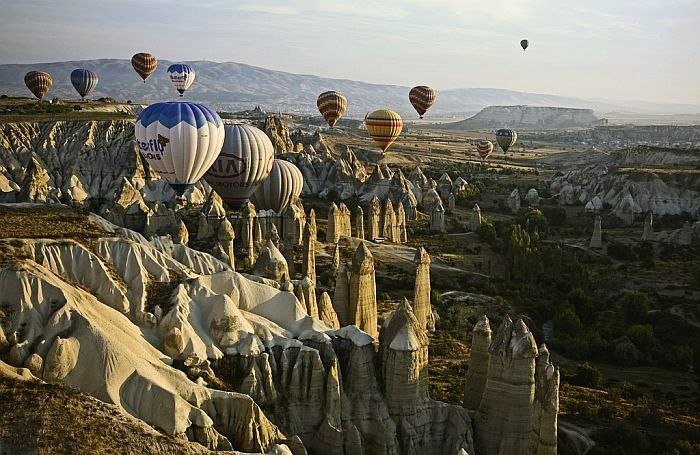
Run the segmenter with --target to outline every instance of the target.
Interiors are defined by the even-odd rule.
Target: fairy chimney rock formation
[[[478,409],[484,390],[488,374],[489,360],[489,347],[491,343],[492,332],[488,318],[484,314],[475,325],[472,332],[472,339],[469,364],[465,382],[464,400],[463,404],[465,408],[472,410]]]
[[[311,235],[314,240],[314,247],[316,246],[317,234],[317,226],[315,210],[312,208],[309,213],[308,219],[306,224],[309,228]]]
[[[246,252],[246,256],[249,264],[253,265],[255,261],[254,238],[254,220],[256,216],[255,206],[250,201],[246,201],[240,211],[241,217],[240,219],[241,223],[241,249]]]
[[[234,245],[235,233],[232,225],[226,217],[221,223],[217,232],[217,238],[221,251],[225,252],[225,257],[220,258],[230,266],[235,271],[235,264]]]
[[[340,203],[338,207],[340,218],[339,237],[352,237],[351,226],[351,214],[349,209],[344,203]]]
[[[362,207],[358,206],[357,205],[355,213],[355,237],[364,240],[365,236],[364,227],[364,213]]]
[[[314,283],[307,276],[302,279],[299,285],[301,292],[303,296],[307,311],[308,315],[315,318],[319,318],[319,312],[317,304],[316,294],[315,292],[316,288]]]
[[[341,216],[338,206],[333,202],[329,207],[327,223],[326,242],[329,243],[336,243],[340,240]]]
[[[381,237],[380,232],[381,205],[379,200],[375,195],[371,200],[370,204],[368,216],[369,234],[368,240],[373,240],[379,237]]]
[[[422,246],[416,250],[414,261],[416,265],[416,270],[414,290],[414,299],[413,312],[421,327],[425,329],[430,329],[434,330],[434,324],[432,316],[431,297],[430,270],[430,256]]]
[[[549,361],[548,352],[539,353],[533,336],[522,320],[513,323],[510,318],[506,317],[493,338],[489,350],[489,365],[485,388],[475,416],[476,449],[480,455],[526,455],[531,453],[550,455],[556,455],[556,414],[558,407],[559,372]]]
[[[348,268],[346,264],[344,262],[338,266],[335,281],[334,294],[332,303],[338,318],[341,328],[353,323],[350,319],[349,312],[349,289],[350,281]]]
[[[455,195],[452,193],[450,193],[447,198],[447,208],[450,212],[454,210],[456,205]]]
[[[507,204],[513,214],[515,214],[519,212],[521,206],[520,193],[517,187],[510,194],[507,201]]]
[[[187,245],[189,241],[189,234],[186,226],[181,219],[177,225],[172,237],[174,243],[177,244]]]
[[[482,219],[481,212],[479,205],[475,203],[473,207],[472,211],[470,215],[469,226],[469,230],[473,232],[478,232],[480,228],[482,223]]]
[[[276,226],[273,222],[270,226],[268,233],[267,240],[271,242],[275,247],[279,248],[280,237]]]
[[[382,365],[381,370],[384,388],[385,397],[389,411],[392,416],[412,415],[421,401],[428,399],[428,338],[427,333],[415,316],[408,300],[404,298],[395,311],[392,312],[383,325],[379,338],[380,354]]]
[[[395,234],[396,217],[391,199],[387,198],[386,203],[385,201],[384,211],[382,219],[382,236],[388,241],[394,242],[395,240],[394,234]]]
[[[589,248],[602,248],[602,230],[601,226],[602,224],[602,220],[600,216],[596,216],[594,223],[594,227],[592,236],[590,241]]]
[[[404,244],[408,241],[407,237],[406,216],[406,212],[403,203],[399,202],[396,212],[397,231],[398,238],[395,239],[395,242]]]
[[[280,282],[281,282],[283,276],[289,276],[289,271],[287,262],[285,258],[276,246],[275,246],[269,239],[264,247],[263,247],[253,268],[253,274]]]
[[[327,292],[323,292],[318,302],[318,314],[319,319],[325,323],[330,327],[335,330],[340,329],[340,325],[338,315],[334,309],[333,304],[329,295]]]
[[[377,308],[375,274],[374,261],[371,253],[365,242],[361,242],[357,249],[353,258],[350,274],[349,291],[348,318],[349,323],[355,325],[376,340],[378,335],[377,328]]]
[[[312,282],[316,283],[316,271],[315,248],[315,238],[313,230],[308,222],[304,228],[303,243],[302,275],[309,278]]]
[[[204,213],[200,212],[198,216],[197,231],[197,239],[202,240],[207,239],[214,236],[215,232],[213,228],[209,222],[207,217]]]
[[[445,210],[441,202],[438,202],[433,208],[430,215],[430,231],[436,233],[445,233]]]
[[[642,237],[642,241],[648,241],[653,240],[654,235],[653,224],[653,214],[651,210],[647,211],[645,216]]]
[[[527,202],[530,206],[535,207],[539,206],[540,200],[540,198],[537,189],[533,188],[531,188],[527,193],[525,197],[525,198]]]

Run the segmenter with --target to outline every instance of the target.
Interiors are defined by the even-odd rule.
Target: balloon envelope
[[[135,136],[141,155],[158,174],[169,183],[178,194],[182,195],[187,187],[198,181],[211,166],[218,156],[224,141],[224,126],[222,120],[214,110],[205,105],[186,102],[164,102],[150,105],[138,116],[135,127]]]
[[[526,39],[524,39],[520,41],[520,44],[523,50],[526,50],[529,46],[529,41]]]
[[[336,91],[327,91],[318,96],[317,102],[317,106],[320,112],[330,127],[333,127],[342,116],[347,108],[347,100],[345,96]]]
[[[258,187],[251,197],[251,201],[257,209],[272,210],[279,213],[288,205],[298,198],[301,193],[303,186],[303,177],[301,171],[293,164],[287,161],[275,159],[269,175]]]
[[[493,151],[493,143],[487,140],[477,141],[477,152],[483,161],[484,160],[489,157]]]
[[[388,148],[400,135],[403,128],[403,122],[401,117],[394,111],[386,109],[380,109],[368,114],[365,118],[365,122],[366,128],[372,138],[384,153]]]
[[[157,66],[157,60],[152,54],[148,53],[137,53],[132,57],[131,62],[134,69],[144,81],[156,70]]]
[[[274,157],[274,147],[267,135],[262,130],[247,124],[229,124],[224,126],[225,136],[223,147],[220,154],[206,173],[205,178],[210,185],[232,209],[238,209],[248,200],[263,180],[268,177],[273,165]]]
[[[517,134],[514,130],[510,129],[500,129],[496,131],[496,139],[499,146],[500,146],[505,154],[511,146],[516,142],[517,138]]]
[[[435,101],[436,97],[436,93],[434,89],[428,86],[416,86],[411,89],[409,93],[409,101],[422,119],[425,113],[428,111]]]
[[[47,72],[31,71],[25,74],[24,80],[25,84],[34,95],[34,96],[40,100],[44,97],[52,85],[52,77]]]
[[[83,99],[95,88],[99,80],[97,74],[87,69],[76,69],[71,72],[70,78],[73,86]]]
[[[184,64],[172,64],[167,71],[172,84],[180,94],[181,97],[187,89],[191,86],[195,79],[195,71],[191,66]]]

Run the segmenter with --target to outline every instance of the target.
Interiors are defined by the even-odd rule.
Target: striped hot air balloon
[[[45,95],[49,90],[52,85],[52,78],[49,73],[38,71],[31,71],[25,74],[24,81],[26,86],[34,95],[37,99],[42,100]]]
[[[411,89],[409,93],[409,101],[422,119],[425,113],[428,111],[435,101],[436,97],[436,93],[434,89],[428,86],[416,86]]]
[[[169,76],[172,84],[180,94],[181,98],[185,91],[191,86],[195,79],[195,71],[191,66],[184,64],[172,64],[167,70]]]
[[[76,69],[71,72],[70,78],[73,86],[83,99],[97,86],[99,79],[96,73],[86,69]]]
[[[224,125],[225,138],[222,150],[218,157],[205,176],[206,180],[210,185],[232,209],[239,209],[251,196],[262,181],[266,179],[272,169],[274,157],[274,147],[268,136],[261,130],[251,125],[238,123]]]
[[[496,139],[499,146],[500,146],[504,153],[507,153],[508,149],[516,142],[517,138],[517,134],[514,130],[510,129],[500,129],[496,131]]]
[[[317,106],[320,112],[330,127],[332,128],[343,115],[347,107],[347,100],[345,96],[336,91],[328,91],[319,95],[317,102]]]
[[[257,209],[272,210],[279,213],[288,205],[298,198],[301,193],[303,186],[303,176],[300,170],[293,164],[284,160],[275,159],[269,175],[258,187],[251,197],[251,201]]]
[[[152,54],[148,53],[137,53],[132,57],[131,62],[134,69],[139,75],[145,83],[147,78],[156,70],[158,63],[156,59]]]
[[[487,140],[482,140],[477,142],[477,152],[481,158],[483,160],[487,159],[493,151],[493,143]]]
[[[403,128],[403,122],[399,114],[391,110],[385,109],[380,109],[368,114],[365,118],[365,124],[367,130],[375,142],[384,153],[389,147],[398,137],[401,133]]]
[[[224,141],[224,125],[218,114],[210,107],[200,104],[185,102],[164,102],[150,105],[138,115],[135,127],[135,137],[142,156],[157,173],[181,196],[191,184],[196,183],[213,164],[220,152]]]

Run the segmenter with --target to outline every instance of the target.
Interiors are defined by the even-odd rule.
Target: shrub
[[[644,322],[646,321],[649,310],[648,296],[644,293],[627,293],[619,301],[621,308],[625,316],[625,321],[629,324]]]
[[[478,233],[480,240],[492,246],[495,245],[497,237],[495,227],[490,223],[482,223],[478,231]]]
[[[648,352],[654,344],[655,340],[652,326],[648,325],[637,324],[629,327],[626,332],[627,337],[640,349]]]
[[[560,337],[562,336],[567,337],[573,337],[580,333],[582,326],[581,322],[574,309],[570,304],[566,303],[557,311],[553,320],[555,332],[555,336]]]
[[[603,383],[603,377],[601,372],[595,367],[587,362],[578,365],[576,373],[572,380],[575,385],[591,388],[600,388]]]

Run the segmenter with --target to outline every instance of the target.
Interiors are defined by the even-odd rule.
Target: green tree
[[[641,323],[646,321],[649,310],[649,303],[647,294],[643,293],[638,293],[626,293],[619,301],[620,305],[625,317],[627,324]]]
[[[582,289],[577,287],[570,291],[567,296],[567,300],[573,307],[576,313],[582,322],[588,324],[595,322],[597,314],[592,301]]]
[[[601,371],[587,362],[578,365],[576,373],[573,379],[575,384],[583,387],[594,388],[600,388],[603,383],[603,377]]]
[[[553,319],[553,323],[555,331],[555,336],[564,338],[565,337],[576,337],[582,331],[582,323],[573,307],[569,303],[565,303],[562,307],[558,309]]]
[[[629,327],[626,332],[627,337],[641,350],[648,352],[654,344],[655,340],[652,326],[640,324],[636,324]]]

